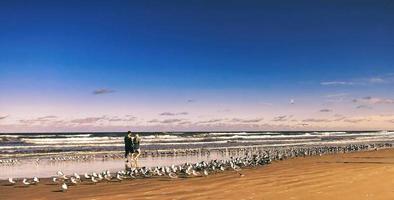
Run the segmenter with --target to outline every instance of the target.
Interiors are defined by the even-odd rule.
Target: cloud
[[[172,116],[183,115],[187,115],[190,113],[186,112],[180,112],[176,113],[170,112],[162,112],[164,113],[159,113],[160,116]]]
[[[339,93],[335,94],[329,94],[323,97],[330,98],[342,98],[347,96],[350,94],[344,93]]]
[[[99,122],[100,120],[104,120],[105,118],[105,116],[101,116],[103,117],[88,117],[84,118],[76,119],[70,121],[71,123],[82,124],[89,124]]]
[[[19,120],[20,123],[27,124],[35,124],[39,123],[41,124],[45,123],[52,122],[58,118],[57,116],[49,115],[47,116],[39,117],[31,119],[25,119]]]
[[[28,119],[23,119],[19,120],[19,124],[20,123],[24,125],[31,126],[38,126],[36,125],[43,126],[51,126],[64,125],[66,122],[62,120],[59,120],[57,116],[51,115],[46,116],[40,117]]]
[[[290,116],[285,115],[281,115],[283,116],[278,116],[271,120],[277,122],[282,122],[287,121],[294,116],[290,115]]]
[[[359,99],[354,99],[353,101],[354,103],[371,104],[394,104],[394,99],[374,98],[376,97],[367,96]]]
[[[126,117],[120,117],[116,116],[110,117],[105,117],[105,121],[106,120],[110,122],[122,122],[135,121],[136,119],[136,117],[129,115],[124,116]]]
[[[203,124],[216,123],[224,121],[223,119],[212,119],[203,121],[196,122],[199,124]]]
[[[321,82],[320,84],[324,86],[339,86],[348,85],[352,85],[356,84],[354,82],[340,81],[329,81],[325,82]]]
[[[343,102],[347,97],[348,99],[349,94],[345,93],[339,93],[335,94],[329,94],[323,97],[327,98],[326,99],[326,101],[331,102]]]
[[[316,122],[314,123],[318,122],[316,123],[321,122],[332,122],[332,120],[328,119],[314,118],[310,118],[302,120],[304,122]]]
[[[320,84],[324,86],[337,86],[356,85],[366,85],[383,84],[387,84],[394,83],[394,75],[392,74],[386,74],[384,75],[378,76],[365,78],[361,78],[343,81],[331,81],[321,82]]]
[[[372,109],[372,107],[367,105],[360,105],[356,106],[356,109]]]
[[[373,84],[376,83],[387,83],[388,81],[382,78],[378,77],[372,77],[374,78],[370,78],[368,81]]]
[[[0,120],[2,120],[10,116],[8,115],[4,115],[6,116],[0,116]]]
[[[95,95],[106,94],[115,92],[115,90],[108,89],[102,88],[103,89],[98,89],[93,91],[94,96]]]
[[[349,119],[345,119],[344,122],[353,123],[358,123],[367,121],[371,121],[370,120],[362,118],[351,118]]]
[[[257,123],[262,121],[263,119],[264,118],[249,119],[242,119],[238,118],[234,118],[230,121],[232,122],[241,123]]]
[[[49,116],[45,116],[37,118],[39,120],[49,120],[59,118],[57,116],[51,115],[47,115]]]
[[[318,112],[323,112],[327,113],[328,112],[332,112],[334,110],[330,109],[322,109]]]
[[[187,103],[193,103],[197,101],[193,99],[189,99],[188,98]]]
[[[154,119],[147,122],[150,123],[154,123],[169,124],[178,123],[182,123],[186,122],[185,119],[178,119],[174,118],[176,119],[168,119],[162,120]]]
[[[295,100],[294,99],[290,99],[290,104],[293,104],[291,105],[295,104]]]

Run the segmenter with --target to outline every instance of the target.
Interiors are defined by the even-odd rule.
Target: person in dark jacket
[[[134,153],[133,143],[133,139],[131,131],[128,131],[126,136],[124,137],[125,149],[125,161],[128,162],[129,162],[128,155],[129,157],[129,155]]]

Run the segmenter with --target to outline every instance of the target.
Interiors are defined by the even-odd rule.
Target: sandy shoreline
[[[296,158],[283,161],[275,161],[271,165],[250,169],[242,169],[242,177],[238,172],[228,171],[206,177],[183,178],[175,179],[163,178],[141,179],[110,183],[100,183],[96,185],[86,184],[71,187],[66,193],[59,192],[60,186],[54,185],[47,179],[38,185],[28,187],[12,186],[7,186],[5,181],[0,182],[0,199],[123,199],[394,199],[394,149],[385,149],[377,151],[361,152],[301,158]]]

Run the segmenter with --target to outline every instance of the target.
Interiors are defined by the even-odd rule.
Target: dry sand
[[[319,157],[298,158],[276,162],[270,165],[253,169],[245,169],[241,171],[242,177],[238,172],[230,171],[206,177],[173,179],[161,178],[141,179],[110,183],[100,183],[96,185],[84,184],[70,187],[70,190],[64,193],[58,191],[61,186],[50,184],[49,179],[38,185],[29,187],[13,186],[5,186],[4,180],[0,184],[0,199],[104,199],[114,199],[118,200],[127,199],[246,199],[270,200],[283,199],[315,199],[324,200],[341,199],[352,200],[369,199],[377,200],[381,199],[394,200],[394,149],[386,149],[377,151],[330,155]]]

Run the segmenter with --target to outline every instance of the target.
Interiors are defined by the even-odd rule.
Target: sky
[[[316,130],[394,130],[394,2],[389,0],[366,0],[232,1],[209,0],[171,1],[89,1],[13,1],[0,1],[0,132],[134,131],[208,131],[275,130],[291,131]]]

